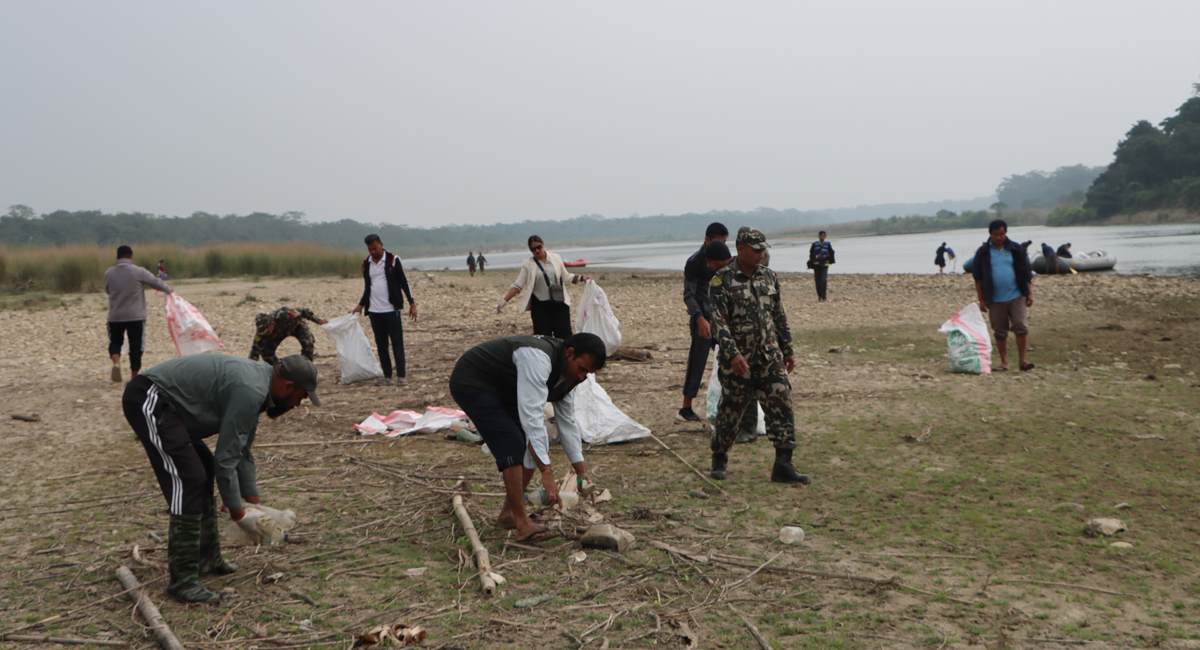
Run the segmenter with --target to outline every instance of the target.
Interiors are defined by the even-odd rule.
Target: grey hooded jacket
[[[144,268],[138,266],[129,258],[118,259],[117,264],[109,268],[104,275],[104,286],[109,299],[109,307],[108,322],[144,321],[146,317],[146,305],[143,285],[148,285],[166,293],[172,293],[171,287]]]

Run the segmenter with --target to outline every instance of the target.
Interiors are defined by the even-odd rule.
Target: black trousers
[[[690,328],[691,340],[685,374],[685,380],[683,386],[683,395],[693,399],[698,393],[710,352],[715,345],[715,338],[703,338],[698,335],[698,316],[690,316]],[[707,318],[710,322],[711,327],[711,318]]]
[[[145,346],[145,338],[144,321],[135,321],[107,322],[109,338],[108,351],[110,355],[120,354],[124,338],[128,335],[130,366],[131,370],[136,373],[140,371],[142,358]]]
[[[122,401],[125,416],[144,448],[172,515],[204,515],[206,503],[212,500],[215,480],[215,465],[214,456],[202,439],[191,437],[179,416],[152,382],[140,374],[127,384]]]
[[[567,304],[550,301],[541,301],[535,296],[531,296],[531,302],[530,309],[534,334],[546,335],[565,340],[572,335],[570,309]]]
[[[527,447],[527,438],[520,421],[519,407],[515,404],[505,404],[498,397],[484,391],[459,390],[450,388],[451,396],[467,415],[485,441],[493,457],[500,472],[514,465],[522,465]]]
[[[389,341],[394,351],[397,377],[406,377],[406,364],[403,340],[402,317],[399,311],[379,313],[367,312],[373,332],[382,370],[385,378],[391,378],[393,374],[392,361],[389,355]]]
[[[818,297],[823,300],[826,298],[828,266],[819,266],[814,267],[814,274],[816,290]]]

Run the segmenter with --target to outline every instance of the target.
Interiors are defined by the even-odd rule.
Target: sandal
[[[1010,370],[1010,368],[1006,365],[1000,365],[1002,366],[993,367],[992,370],[994,372],[1001,372]]]
[[[517,537],[517,542],[527,544],[537,544],[558,537],[559,533],[555,532],[543,527],[524,537]]]
[[[1020,371],[1026,371],[1033,370],[1036,366],[1032,363],[1027,363],[1020,364]]]

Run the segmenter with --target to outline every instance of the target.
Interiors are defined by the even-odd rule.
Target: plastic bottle
[[[526,503],[531,506],[539,507],[548,505],[548,496],[545,488],[528,492],[525,496]],[[562,502],[562,509],[568,509],[573,508],[578,505],[579,499],[579,494],[572,492],[564,492],[560,491],[559,495]]]
[[[548,500],[547,494],[545,488],[528,492],[525,496],[525,499],[528,505],[535,506],[543,506],[547,504]]]
[[[802,528],[793,526],[785,526],[779,530],[779,538],[782,543],[789,544],[804,542],[805,534]]]

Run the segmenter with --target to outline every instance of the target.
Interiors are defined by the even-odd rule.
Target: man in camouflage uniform
[[[315,347],[315,340],[308,328],[304,323],[304,319],[323,325],[329,321],[322,319],[318,319],[308,308],[297,308],[282,307],[269,314],[261,313],[256,316],[256,335],[248,358],[256,361],[260,359],[273,366],[279,363],[276,351],[279,345],[288,337],[295,337],[300,344],[302,356],[311,361],[314,357]]]
[[[791,461],[795,446],[794,419],[788,375],[794,368],[794,356],[790,331],[781,298],[780,284],[774,272],[760,264],[768,247],[764,233],[746,226],[739,229],[736,240],[738,256],[717,272],[710,284],[710,299],[714,321],[714,335],[719,346],[718,373],[722,393],[711,442],[713,478],[724,479],[727,475],[728,451],[733,446],[743,414],[756,398],[763,406],[768,437],[776,448],[776,456],[771,477],[774,482],[809,484],[810,478],[796,470]]]

